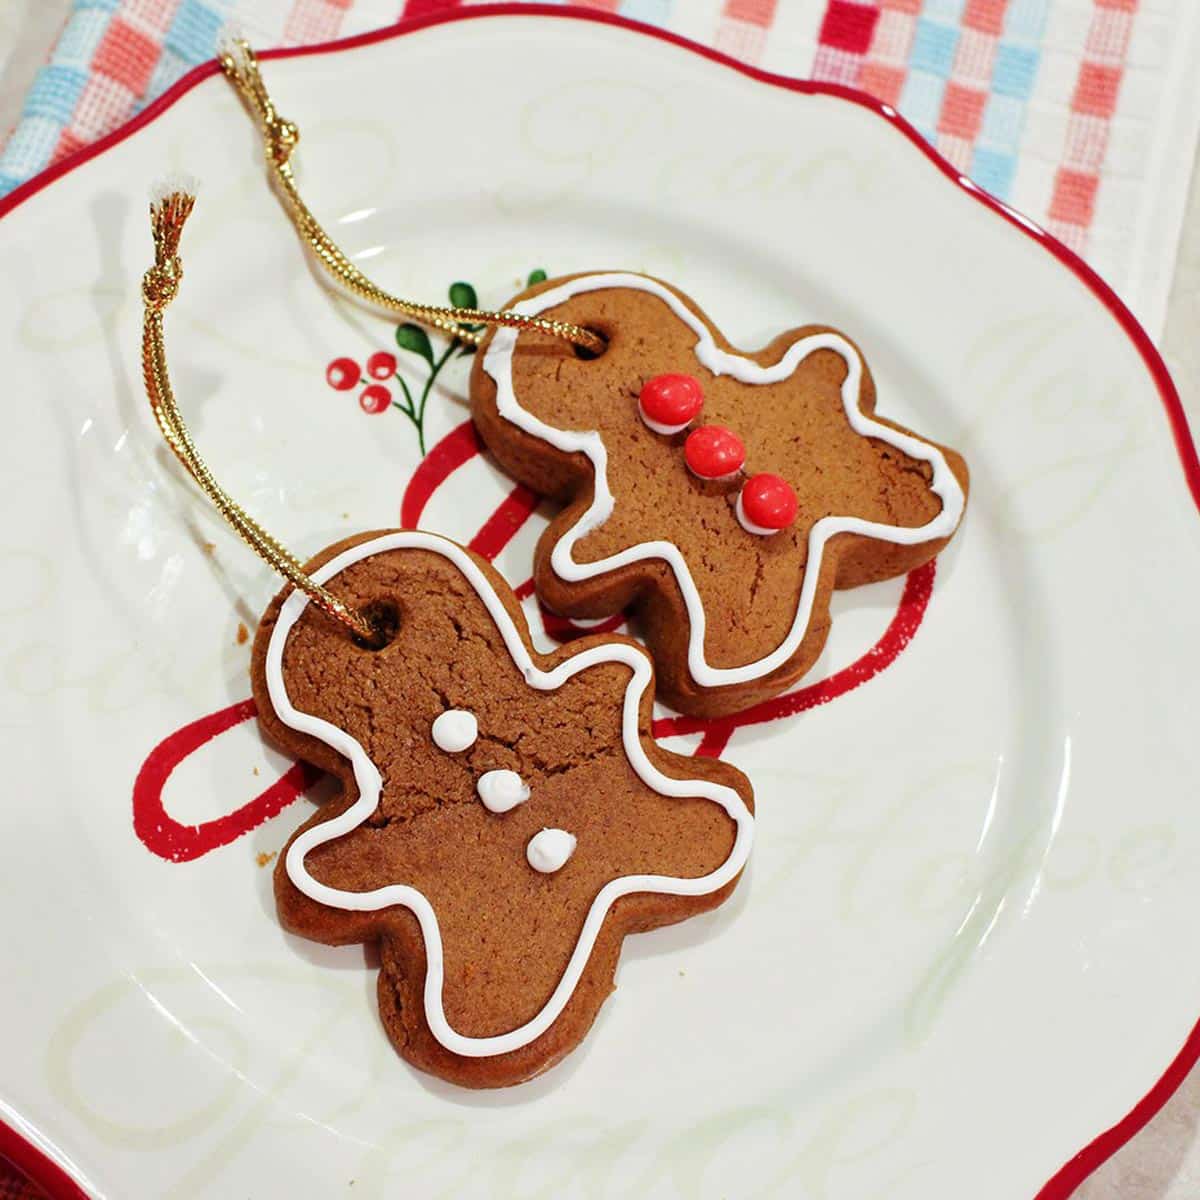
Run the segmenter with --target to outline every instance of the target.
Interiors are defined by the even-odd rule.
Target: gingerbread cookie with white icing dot
[[[277,865],[274,888],[281,922],[292,932],[324,943],[379,942],[378,1008],[398,1053],[422,1069],[471,1088],[510,1085],[542,1073],[580,1042],[611,991],[623,937],[710,910],[729,896],[747,859],[752,835],[752,791],[744,775],[722,761],[669,754],[649,734],[655,675],[647,653],[627,638],[590,636],[546,656],[534,651],[517,597],[488,563],[454,543],[426,532],[368,534],[327,549],[305,569],[387,632],[381,645],[365,646],[296,591],[284,590],[265,614],[255,642],[252,675],[261,728],[282,750],[337,775],[343,791],[295,833]]]
[[[504,327],[490,333],[472,371],[472,412],[478,431],[502,467],[515,479],[563,504],[538,544],[533,573],[539,597],[552,610],[571,617],[601,618],[633,605],[658,671],[660,697],[681,711],[707,717],[737,712],[789,687],[813,665],[828,635],[831,591],[904,574],[938,554],[956,530],[965,508],[968,472],[961,456],[876,415],[874,381],[857,347],[834,329],[810,326],[784,333],[756,353],[736,351],[689,298],[665,283],[636,274],[606,272],[551,280],[522,293],[509,305],[523,312],[583,325],[604,335],[608,348],[599,356],[582,355],[558,339]]]

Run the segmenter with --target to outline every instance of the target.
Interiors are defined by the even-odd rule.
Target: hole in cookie
[[[355,644],[360,648],[372,651],[381,651],[395,639],[401,625],[401,616],[399,607],[394,601],[386,599],[373,600],[361,609],[360,613],[376,632],[371,640],[352,634]]]
[[[592,326],[583,326],[586,330],[594,335],[604,343],[604,349],[594,350],[578,344],[573,344],[573,349],[577,358],[586,361],[595,360],[604,354],[608,346],[609,338],[605,332]]]

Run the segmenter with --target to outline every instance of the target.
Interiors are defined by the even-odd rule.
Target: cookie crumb
[[[278,852],[259,852],[256,856],[256,861],[259,867],[266,867],[270,862],[276,858]]]
[[[258,766],[254,766],[252,769],[254,777],[258,777],[260,773],[260,770]]]
[[[205,554],[211,557],[215,554],[216,547],[214,542],[209,541],[202,542],[202,547]]]
[[[249,632],[247,627],[244,622],[239,622],[237,627],[236,640],[238,645],[242,645],[246,643],[249,638]]]

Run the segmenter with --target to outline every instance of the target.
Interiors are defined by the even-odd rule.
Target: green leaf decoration
[[[395,336],[397,344],[401,349],[418,354],[422,357],[432,366],[434,359],[432,347],[429,338],[423,329],[415,324],[409,323],[397,327]]]
[[[478,303],[476,291],[470,283],[459,281],[451,284],[449,291],[450,302],[453,306],[461,308],[478,308]]]
[[[532,286],[544,282],[547,278],[547,274],[545,270],[540,267],[530,272],[527,281],[527,286]]]

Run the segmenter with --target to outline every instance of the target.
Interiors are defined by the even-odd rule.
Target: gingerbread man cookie
[[[955,532],[965,507],[968,473],[962,457],[876,415],[874,383],[857,346],[831,328],[809,326],[783,334],[755,354],[736,351],[689,298],[667,284],[637,274],[607,273],[565,277],[531,288],[510,304],[523,312],[585,325],[608,339],[604,354],[587,358],[555,338],[503,328],[491,333],[473,368],[471,410],[482,437],[508,474],[563,505],[538,544],[534,574],[538,595],[549,608],[570,617],[600,618],[634,605],[657,668],[661,698],[683,712],[710,717],[739,711],[790,686],[814,664],[828,635],[831,591],[901,575],[935,556]]]
[[[717,760],[681,757],[661,749],[649,734],[654,680],[651,659],[633,641],[615,637],[588,637],[547,656],[535,652],[517,598],[495,571],[471,552],[433,534],[405,531],[364,535],[328,549],[305,569],[382,630],[378,645],[366,646],[297,591],[285,590],[267,609],[254,644],[253,684],[263,730],[279,747],[340,777],[343,795],[314,815],[291,839],[275,872],[276,905],[285,928],[323,943],[379,942],[378,1002],[384,1025],[398,1052],[415,1065],[459,1084],[481,1088],[514,1084],[545,1071],[582,1040],[610,991],[623,937],[712,909],[730,894],[746,861],[752,837],[752,791],[742,773]]]

